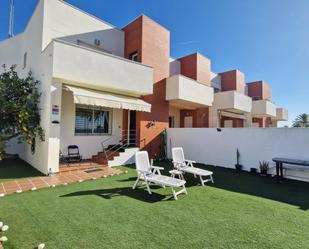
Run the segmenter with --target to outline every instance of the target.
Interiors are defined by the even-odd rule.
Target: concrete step
[[[135,158],[134,157],[136,152],[140,150],[139,149],[138,147],[130,147],[132,148],[127,148],[123,151],[125,152],[120,152],[119,155],[114,157],[113,160],[108,160],[108,166],[111,167],[124,165],[129,164],[131,164],[135,162]]]
[[[77,164],[77,163],[61,165],[59,168],[59,172],[61,173],[62,172],[74,171],[79,170],[84,170],[91,169],[104,166],[107,167],[107,163],[105,164],[104,165],[93,162],[88,162],[90,163],[83,163]]]

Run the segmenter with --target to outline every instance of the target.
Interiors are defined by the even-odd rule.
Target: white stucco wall
[[[52,67],[50,53],[48,49],[45,54],[41,54],[42,41],[43,19],[43,1],[40,1],[33,14],[23,33],[14,38],[1,42],[0,45],[1,57],[1,63],[4,63],[8,65],[12,63],[17,64],[17,71],[20,77],[25,77],[30,70],[33,72],[33,77],[41,83],[39,88],[42,95],[40,103],[41,115],[41,125],[44,130],[46,139],[42,143],[38,138],[36,141],[36,149],[34,154],[31,153],[30,146],[26,144],[22,145],[17,145],[15,140],[11,141],[8,150],[9,153],[18,153],[21,158],[43,173],[47,173],[50,168],[53,170],[54,166],[57,170],[58,165],[56,165],[49,158],[49,148],[55,148],[54,141],[49,139],[50,123],[50,115],[51,87],[51,69]],[[23,69],[23,59],[24,53],[27,53],[27,66]],[[55,154],[50,154],[51,158]]]
[[[81,39],[93,44],[95,38],[101,39],[102,47],[113,52],[115,55],[123,56],[124,50],[124,32],[116,28],[112,25],[89,14],[63,1],[57,0],[44,0],[44,26],[42,50],[55,38],[63,37],[69,41],[76,42],[76,39]]]
[[[181,65],[180,61],[176,60],[178,59],[170,58],[170,76],[176,75],[181,73]]]
[[[237,129],[229,128],[222,128],[221,132],[211,128],[170,128],[167,133],[168,135],[168,153],[171,157],[171,147],[175,147],[180,146],[184,148],[186,158],[202,163],[230,168],[234,168],[236,161],[236,150],[239,149],[241,155],[240,162],[244,167],[245,170],[250,170],[250,168],[259,168],[259,161],[270,161],[270,167],[276,166],[272,161],[272,157],[282,157],[298,159],[309,160],[308,150],[309,146],[309,129],[293,128],[270,128],[266,129],[254,128],[241,128]],[[287,171],[289,177],[301,177],[302,180],[309,180],[309,171],[305,172],[299,171]],[[276,172],[272,168],[272,173]]]
[[[23,56],[22,51],[22,47],[23,35],[21,34],[19,35],[3,41],[0,41],[0,67],[1,65],[0,71],[2,71],[2,65],[5,64],[7,68],[15,64],[22,64]]]
[[[221,76],[219,74],[212,72],[211,73],[211,86],[213,87],[221,90]]]
[[[71,144],[79,146],[80,152],[84,159],[91,158],[92,156],[97,154],[97,152],[102,151],[101,142],[106,139],[112,136],[112,138],[106,144],[118,144],[122,128],[122,109],[112,109],[112,135],[74,135],[75,127],[75,106],[72,92],[64,90],[62,93],[61,114],[60,148],[63,153],[67,155],[67,146]]]

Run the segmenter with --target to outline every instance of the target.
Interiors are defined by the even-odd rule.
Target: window
[[[24,70],[27,66],[27,52],[24,53],[23,62],[23,68]]]
[[[136,51],[130,54],[130,60],[134,61],[138,61],[138,52]]]
[[[111,111],[109,110],[103,110],[92,108],[82,107],[78,106],[76,107],[75,124],[75,134],[106,134],[110,133],[110,121]]]

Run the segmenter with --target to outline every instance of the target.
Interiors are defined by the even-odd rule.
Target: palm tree
[[[305,113],[298,115],[293,122],[293,127],[298,127],[302,128],[309,127],[309,115]]]

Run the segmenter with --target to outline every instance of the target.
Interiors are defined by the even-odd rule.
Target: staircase
[[[109,159],[110,160],[113,160],[115,156],[116,157],[119,156],[120,152],[118,149],[121,145],[110,145],[107,147],[108,153],[107,155],[105,151],[101,152],[98,152],[97,155],[93,155],[92,157],[92,161],[95,163],[102,165],[106,165],[107,167]]]
[[[135,158],[134,157],[136,152],[140,150],[139,149],[138,147],[128,147],[123,149],[125,150],[123,151],[118,153],[118,155],[113,157],[113,159],[109,160],[108,161],[108,166],[111,167],[115,166],[126,165],[131,164],[135,162]]]
[[[107,145],[110,140],[115,138],[115,136],[110,137],[105,140],[101,143],[103,151],[92,157],[93,162],[100,164],[107,165],[110,167],[115,166],[119,166],[121,165],[134,163],[134,153],[140,149],[136,145],[136,131],[132,131],[132,129],[128,135],[128,130],[122,130],[120,134],[121,140],[120,138],[119,144],[111,145]]]

